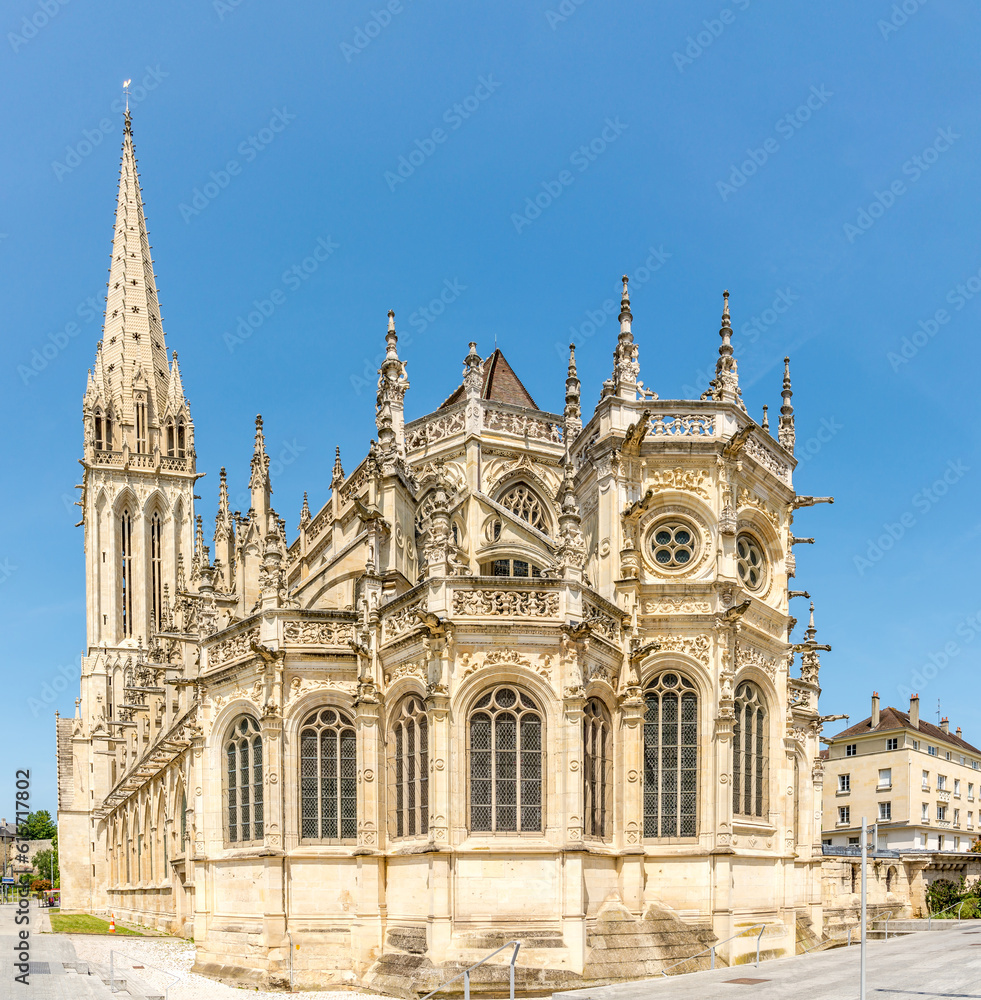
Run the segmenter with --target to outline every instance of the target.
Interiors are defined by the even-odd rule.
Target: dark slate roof
[[[902,729],[917,733],[923,738],[939,742],[977,754],[981,754],[981,750],[968,743],[952,732],[945,732],[939,727],[921,719],[918,730],[911,725],[908,713],[890,706],[883,708],[880,712],[879,724],[873,729],[871,723],[871,716],[831,738],[835,742],[850,737],[866,735],[872,732],[883,732]]]
[[[539,409],[499,349],[495,350],[483,363],[484,377],[481,398],[532,409]],[[438,407],[441,409],[463,400],[466,395],[462,384]]]

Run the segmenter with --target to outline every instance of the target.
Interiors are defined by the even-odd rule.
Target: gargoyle
[[[724,624],[731,625],[739,621],[751,605],[752,601],[749,599],[725,610],[719,617]]]
[[[750,424],[736,433],[726,444],[723,450],[723,457],[728,460],[736,458],[739,454],[754,429],[754,424]]]
[[[351,500],[359,519],[366,524],[376,523],[384,520],[381,512],[377,509],[369,508],[358,496],[352,496]]]
[[[426,629],[430,637],[437,638],[445,637],[450,624],[447,620],[425,610],[416,610],[413,615],[419,623]]]

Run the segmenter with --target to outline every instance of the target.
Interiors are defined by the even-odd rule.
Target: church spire
[[[738,379],[738,367],[731,342],[732,330],[729,309],[729,293],[726,289],[723,293],[724,301],[722,319],[719,334],[722,340],[719,349],[719,357],[716,364],[716,376],[712,383],[712,398],[721,402],[735,402],[745,411]]]
[[[394,310],[388,312],[388,326],[386,336],[386,353],[378,372],[378,386],[376,400],[376,424],[379,431],[379,444],[384,452],[394,449],[404,454],[404,398],[409,385],[406,373],[406,365],[399,357],[397,347],[398,340],[394,318]]]
[[[103,371],[104,388],[97,375],[94,381],[97,392],[103,388],[108,397],[101,400],[101,405],[115,408],[122,439],[132,451],[152,454],[173,382],[168,360],[134,149],[131,117],[128,111],[125,117],[113,243],[102,339],[97,364]]]
[[[621,311],[619,315],[620,329],[617,346],[614,352],[614,367],[612,385],[613,393],[625,399],[636,400],[637,380],[639,373],[638,348],[634,341],[631,327],[632,317],[628,287],[628,275],[622,275]]]
[[[345,478],[345,474],[342,465],[341,460],[340,447],[336,445],[335,452],[335,458],[332,472],[331,487],[332,491],[336,492],[343,483]]]
[[[571,441],[579,434],[582,428],[581,411],[581,386],[577,371],[575,355],[575,344],[569,344],[570,353],[566,383],[566,390],[564,416],[567,439]]]
[[[264,527],[267,522],[270,509],[270,497],[272,492],[269,473],[270,460],[265,451],[262,416],[257,414],[253,456],[251,462],[250,488],[251,494],[251,505],[255,515],[257,523]]]
[[[778,435],[779,443],[793,455],[795,446],[795,426],[794,409],[791,401],[793,394],[791,385],[790,366],[789,356],[784,359],[785,366],[784,371],[782,393],[783,403],[780,410]]]

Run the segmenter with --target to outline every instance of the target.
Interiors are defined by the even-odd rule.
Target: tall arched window
[[[167,455],[170,457],[175,457],[176,453],[175,426],[172,418],[167,421],[166,429],[167,449]]]
[[[544,533],[548,533],[548,523],[542,503],[536,494],[523,483],[519,483],[508,490],[501,496],[498,502],[518,517]]]
[[[135,409],[136,453],[148,453],[147,405],[146,402],[141,399],[136,400]]]
[[[544,748],[542,719],[536,704],[528,695],[509,687],[500,687],[479,699],[469,719],[470,789],[470,827],[472,832],[541,832],[543,828],[542,806],[543,802]]]
[[[228,841],[236,843],[262,840],[264,834],[263,811],[263,773],[262,740],[257,722],[249,716],[243,716],[234,723],[229,732],[225,745]]]
[[[104,450],[104,440],[103,421],[102,410],[96,409],[94,417],[94,447],[96,451]]]
[[[183,853],[186,851],[187,832],[187,804],[186,791],[182,790],[181,795],[180,818],[180,852]]]
[[[343,713],[333,708],[325,707],[316,710],[307,717],[300,732],[301,839],[305,840],[334,841],[355,839],[357,835],[357,777],[356,736],[352,721]]]
[[[143,840],[141,827],[138,815],[135,819],[134,839],[134,851],[135,849],[134,865],[135,883],[138,884],[142,881],[142,844]]]
[[[162,624],[161,619],[163,578],[162,557],[163,549],[162,520],[159,512],[155,511],[150,519],[149,534],[151,620],[155,629],[159,630]]]
[[[125,884],[131,884],[131,843],[129,835],[128,819],[124,819],[122,830],[121,850],[125,860]]]
[[[586,703],[583,722],[584,762],[584,831],[586,836],[604,838],[610,831],[610,809],[612,794],[611,726],[607,712],[599,700],[591,699]]]
[[[766,815],[767,805],[766,797],[768,748],[766,708],[762,694],[755,685],[745,682],[737,686],[735,698],[735,722],[733,732],[733,778],[732,782],[733,810],[735,814],[762,818]]]
[[[133,548],[132,515],[126,507],[120,517],[120,577],[122,628],[122,636],[131,637],[133,633],[133,580],[132,576]]]
[[[676,671],[667,671],[653,678],[645,693],[644,746],[644,836],[648,838],[695,837],[697,832],[698,717],[697,698],[693,683]]]
[[[177,458],[184,458],[186,453],[186,441],[185,426],[183,418],[179,418],[177,424]]]
[[[104,444],[105,450],[112,450],[113,446],[113,424],[111,412],[107,410],[104,417]]]
[[[428,833],[428,720],[422,700],[416,696],[410,696],[402,700],[394,714],[389,745],[393,752],[391,767],[395,819],[394,832],[396,837],[411,836]]]

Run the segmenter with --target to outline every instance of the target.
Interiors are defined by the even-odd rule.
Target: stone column
[[[448,694],[430,691],[426,698],[429,733],[429,838],[438,852],[430,857],[430,883],[431,897],[429,947],[431,960],[436,964],[444,960],[450,946],[452,931],[452,857],[449,852],[451,824],[459,827],[465,823],[465,817],[454,816],[452,812],[452,790],[450,780],[450,719]],[[461,747],[457,760],[464,761],[466,756]]]
[[[583,723],[585,700],[581,679],[581,664],[577,662],[564,692],[562,728],[554,745],[558,760],[558,788],[560,811],[557,821],[565,841],[560,872],[562,880],[562,919],[563,935],[573,970],[580,971],[584,964],[586,947],[584,874],[583,869],[585,816]],[[578,661],[579,650],[574,649],[572,656]]]
[[[383,948],[385,930],[382,919],[384,858],[378,853],[387,817],[380,791],[383,784],[380,778],[385,762],[385,743],[378,697],[366,685],[361,685],[362,692],[355,704],[355,722],[357,734],[357,861],[359,870],[356,920],[352,928],[352,945],[356,971],[363,973]]]
[[[643,727],[644,701],[639,687],[629,687],[620,701],[621,724],[615,774],[621,777],[614,784],[622,790],[621,806],[613,811],[619,818],[620,845],[623,852],[620,875],[620,892],[624,905],[638,917],[642,916],[644,905],[643,786]]]

